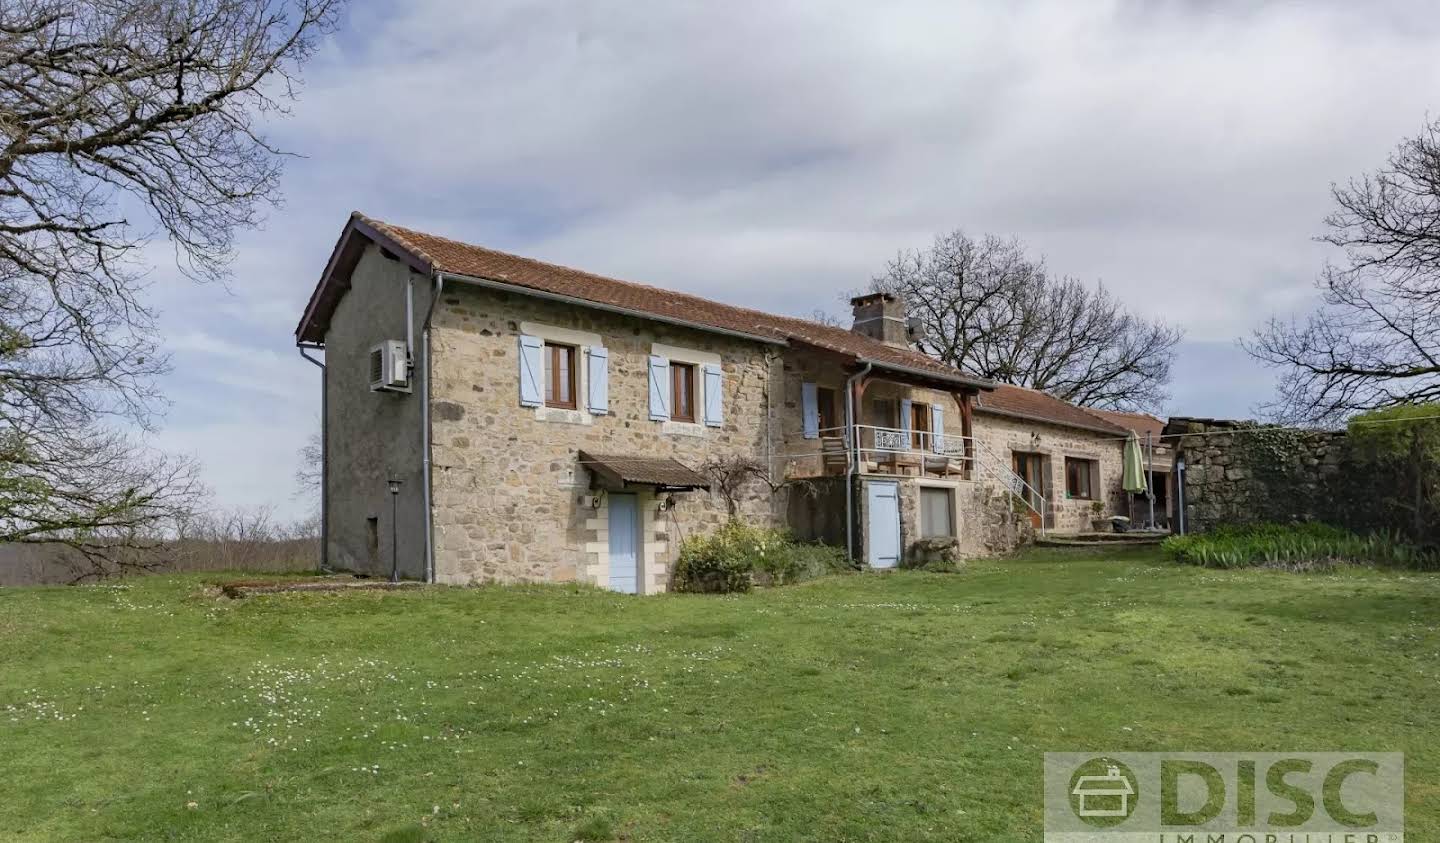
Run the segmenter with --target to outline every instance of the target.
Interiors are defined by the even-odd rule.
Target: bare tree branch
[[[183,272],[198,280],[225,280],[237,230],[256,225],[264,208],[277,202],[281,155],[258,131],[259,115],[282,110],[294,91],[298,70],[334,22],[338,0],[10,0],[0,6],[0,541],[61,541],[92,557],[153,540],[165,520],[185,513],[200,492],[193,463],[154,456],[106,428],[112,420],[148,426],[161,403],[153,378],[167,369],[145,293],[143,249],[159,236],[174,243]]]
[[[1317,284],[1323,304],[1303,320],[1271,320],[1244,344],[1253,357],[1281,371],[1279,398],[1264,409],[1282,421],[1332,423],[1360,411],[1440,399],[1440,120],[1399,145],[1382,169],[1331,189],[1337,208],[1325,220],[1329,231],[1318,239],[1343,249],[1344,263],[1326,265]]]
[[[1043,261],[1028,257],[1020,241],[987,235],[977,240],[958,230],[938,236],[928,250],[900,253],[872,283],[874,289],[894,293],[906,302],[910,315],[922,321],[926,337],[917,344],[923,352],[980,377],[1043,390],[1074,403],[1114,409],[1156,409],[1168,398],[1165,388],[1181,331],[1160,321],[1147,320],[1131,313],[1101,285],[1093,288],[1071,277],[1051,277]]]

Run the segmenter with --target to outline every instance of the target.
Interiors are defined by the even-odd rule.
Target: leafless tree
[[[1354,412],[1440,399],[1440,123],[1439,119],[1397,147],[1383,168],[1331,189],[1337,208],[1325,220],[1328,231],[1318,239],[1344,249],[1344,261],[1326,265],[1317,283],[1323,304],[1303,321],[1273,319],[1244,345],[1255,358],[1282,371],[1278,399],[1264,408],[1280,420],[1302,422],[1335,422]]]
[[[116,420],[147,426],[159,402],[152,379],[167,367],[155,334],[153,315],[143,300],[145,247],[161,236],[173,243],[181,270],[197,280],[224,280],[236,231],[256,224],[263,207],[276,201],[281,155],[257,130],[260,114],[284,110],[300,66],[332,24],[339,0],[8,0],[0,6],[0,485],[0,541],[68,540],[99,554],[149,532],[196,492],[193,464],[151,457],[105,427]]]
[[[295,471],[294,479],[297,487],[296,497],[311,497],[319,491],[323,478],[323,448],[320,431],[314,431],[307,438],[305,443],[299,450],[297,456],[299,461]]]
[[[1051,276],[1043,260],[1030,257],[1019,240],[987,235],[977,239],[957,230],[936,237],[930,249],[900,253],[872,283],[873,289],[894,293],[906,302],[910,316],[921,320],[925,336],[916,345],[929,355],[986,379],[1039,389],[1079,404],[1116,409],[1155,409],[1164,403],[1175,347],[1184,334],[1172,325],[1134,315],[1100,284],[1092,287],[1073,278]]]

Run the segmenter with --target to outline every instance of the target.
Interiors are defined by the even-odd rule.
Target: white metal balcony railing
[[[1039,517],[1041,533],[1045,531],[1048,519],[1046,499],[980,440],[969,437],[869,425],[857,425],[852,428],[838,427],[819,430],[827,460],[850,467],[857,460],[862,467],[914,468],[922,474],[932,471],[940,473],[962,473],[967,469],[997,483]]]

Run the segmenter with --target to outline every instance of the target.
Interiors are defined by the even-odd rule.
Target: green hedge
[[[785,531],[751,526],[732,520],[713,534],[686,539],[682,544],[674,575],[676,591],[714,593],[748,592],[754,585],[784,585],[853,569],[843,551],[829,546],[797,542]]]
[[[1420,549],[1393,534],[1377,533],[1364,536],[1321,523],[1305,523],[1286,525],[1269,523],[1239,527],[1222,527],[1211,532],[1166,538],[1162,546],[1166,556],[1179,562],[1213,568],[1235,568],[1267,565],[1292,567],[1341,563],[1379,565],[1404,568],[1430,570],[1440,568],[1440,557],[1434,552]]]

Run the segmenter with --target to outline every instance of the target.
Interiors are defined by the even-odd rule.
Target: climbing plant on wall
[[[1364,487],[1370,497],[1365,507],[1373,526],[1401,531],[1415,541],[1427,544],[1440,544],[1440,401],[1394,407],[1362,414],[1351,419],[1348,425],[1350,458],[1348,470],[1355,473],[1354,481]]]

